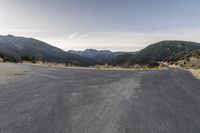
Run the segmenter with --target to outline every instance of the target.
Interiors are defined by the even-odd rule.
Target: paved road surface
[[[66,69],[44,68],[40,67],[26,66],[29,70],[23,75],[13,79],[6,83],[0,84],[0,133],[200,133],[200,81],[194,77],[188,72],[175,69],[171,69],[164,71],[109,71],[87,70]]]

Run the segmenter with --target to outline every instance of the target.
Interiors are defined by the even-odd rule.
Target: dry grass
[[[175,67],[188,68],[188,69],[191,68],[200,68],[200,59],[199,58],[191,57],[188,59],[180,60],[176,62],[172,62],[168,64],[170,64],[170,66]]]
[[[150,68],[146,66],[138,66],[140,65],[125,67],[116,66],[102,65],[97,65],[93,68],[103,70],[166,70],[167,68],[161,65],[157,67]]]
[[[21,62],[24,64],[30,64],[38,66],[49,67],[56,67],[63,68],[68,67],[64,64],[60,63],[52,63],[46,62],[38,61],[34,63],[33,63],[26,61]]]

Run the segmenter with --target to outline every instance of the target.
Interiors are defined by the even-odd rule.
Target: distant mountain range
[[[108,60],[115,58],[120,55],[125,54],[125,52],[112,52],[108,50],[100,50],[92,49],[88,49],[84,51],[77,51],[71,50],[67,52],[72,53],[80,56],[89,58],[95,60],[100,64],[104,64],[108,62],[110,61]]]
[[[150,63],[155,63],[159,61],[163,61],[171,57],[180,53],[186,53],[191,50],[200,50],[200,43],[181,41],[162,41],[148,46],[140,51],[136,52],[114,52],[107,50],[102,50],[88,49],[84,51],[73,51],[75,50],[65,51],[50,45],[44,42],[31,38],[20,37],[16,37],[11,35],[6,36],[0,36],[0,57],[6,60],[10,61],[19,62],[23,60],[28,60],[26,59],[32,60],[34,59],[35,61],[39,60],[47,62],[51,62],[62,63],[80,66],[88,66],[101,65],[106,64],[114,66],[132,66],[136,64],[142,65],[146,65]]]

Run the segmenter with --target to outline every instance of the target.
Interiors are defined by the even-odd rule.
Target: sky
[[[4,35],[11,34],[17,36],[21,36],[30,37],[38,39],[65,50],[84,50],[89,48],[98,49],[106,49],[114,51],[136,51],[142,49],[148,45],[163,40],[180,40],[200,42],[200,0],[0,0],[0,35]]]

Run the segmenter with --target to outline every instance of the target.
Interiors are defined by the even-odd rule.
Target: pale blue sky
[[[34,37],[45,41],[53,45],[61,48],[65,50],[73,49],[78,50],[82,50],[87,48],[108,49],[116,51],[133,51],[138,50],[152,43],[163,40],[181,40],[196,41],[200,42],[200,1],[198,0],[0,0],[0,34],[4,35],[7,34],[12,34],[20,36]]]

